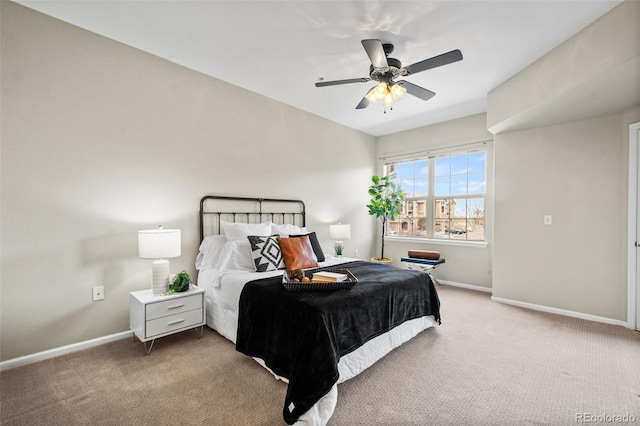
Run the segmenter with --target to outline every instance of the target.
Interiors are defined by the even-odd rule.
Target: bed
[[[440,322],[439,302],[436,290],[429,276],[422,272],[347,258],[325,256],[315,232],[306,228],[306,206],[301,200],[251,198],[207,195],[200,200],[200,231],[201,243],[196,262],[198,285],[206,291],[206,324],[235,344],[238,351],[252,357],[276,377],[288,383],[287,394],[283,406],[283,418],[286,423],[301,425],[325,425],[333,413],[337,400],[337,385],[359,374],[393,349]],[[302,264],[307,271],[347,269],[359,280],[352,290],[288,292],[282,284],[284,268],[294,269]]]

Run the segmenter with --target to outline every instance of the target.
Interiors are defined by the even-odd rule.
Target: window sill
[[[474,248],[486,248],[489,244],[485,241],[472,241],[458,240],[438,239],[434,239],[414,237],[385,236],[385,242],[409,242],[415,244],[443,245],[450,246],[458,246]]]

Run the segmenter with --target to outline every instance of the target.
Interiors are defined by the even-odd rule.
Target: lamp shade
[[[160,225],[159,229],[145,230],[138,231],[138,237],[139,257],[146,259],[162,259],[178,257],[181,255],[181,231],[178,229],[163,229]]]
[[[340,224],[330,225],[329,229],[330,233],[330,238],[336,240],[350,239],[350,224]]]

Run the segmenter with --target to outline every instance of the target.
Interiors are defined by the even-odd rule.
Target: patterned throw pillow
[[[284,268],[284,263],[282,257],[281,250],[276,238],[271,236],[247,236],[251,247],[253,261],[257,272],[265,272]]]

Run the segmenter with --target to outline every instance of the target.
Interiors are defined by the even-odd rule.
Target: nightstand
[[[130,328],[134,334],[134,340],[138,339],[144,343],[146,355],[149,355],[156,339],[190,329],[200,327],[198,338],[202,337],[202,332],[205,321],[205,307],[204,303],[205,293],[204,289],[191,285],[188,291],[166,295],[154,295],[152,289],[130,292]],[[151,341],[150,345],[147,349],[147,342]]]

